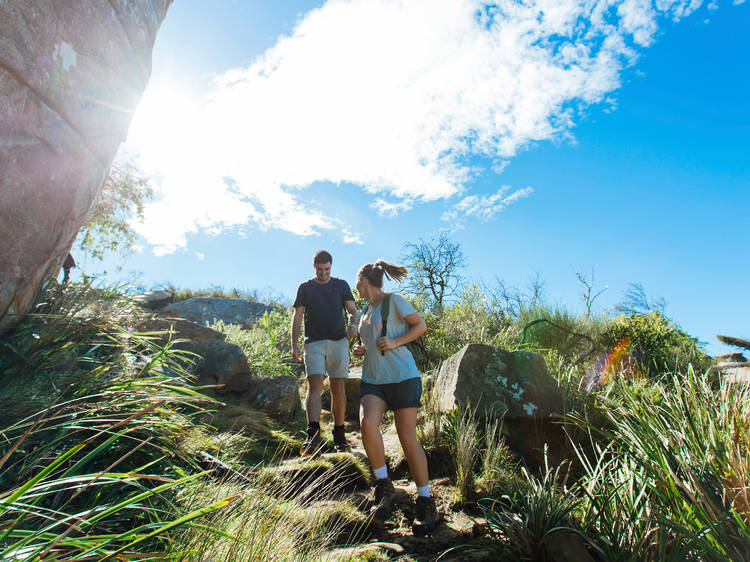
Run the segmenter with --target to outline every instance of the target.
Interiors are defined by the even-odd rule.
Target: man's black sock
[[[318,422],[308,422],[308,427],[309,429],[313,429],[319,431],[320,431],[320,423]]]
[[[343,431],[345,429],[345,425],[344,424],[340,425],[335,425],[334,423],[333,430],[340,429]]]

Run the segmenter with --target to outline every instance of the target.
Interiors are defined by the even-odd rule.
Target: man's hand
[[[398,347],[398,344],[392,339],[384,336],[377,340],[377,346],[380,351],[392,350]]]
[[[358,334],[358,330],[356,325],[352,324],[350,324],[347,331],[347,337],[350,338],[355,338]]]
[[[293,346],[292,351],[292,357],[294,361],[299,362],[301,363],[303,359],[302,357],[302,353],[298,346]]]
[[[354,356],[359,357],[360,357],[364,356],[365,352],[365,346],[360,344],[356,344],[352,348]]]

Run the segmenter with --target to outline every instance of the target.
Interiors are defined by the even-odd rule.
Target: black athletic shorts
[[[391,410],[396,411],[403,408],[414,407],[421,407],[422,382],[420,377],[414,377],[398,383],[384,384],[373,384],[363,381],[360,382],[360,397],[369,394],[377,396],[383,400]]]

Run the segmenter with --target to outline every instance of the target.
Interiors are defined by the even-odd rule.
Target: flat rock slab
[[[218,321],[246,326],[253,324],[267,312],[270,312],[273,308],[262,303],[253,302],[242,299],[238,299],[211,297],[197,297],[169,304],[158,312],[171,316],[177,316],[204,325],[214,323]]]

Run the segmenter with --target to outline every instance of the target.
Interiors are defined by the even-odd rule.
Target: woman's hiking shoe
[[[307,427],[307,438],[303,443],[300,450],[300,454],[303,456],[316,456],[321,452],[322,446],[322,442],[319,428],[313,428]]]
[[[394,487],[390,478],[376,479],[375,486],[375,504],[371,510],[371,516],[375,519],[382,521],[386,520],[390,514],[392,509],[391,504],[396,492]]]
[[[334,425],[332,433],[333,433],[334,447],[337,452],[348,452],[350,448],[346,440],[345,431],[344,426],[336,426]]]
[[[434,498],[418,496],[416,500],[416,516],[413,522],[412,527],[413,534],[417,536],[422,536],[431,533],[439,521],[439,514],[437,510]]]

